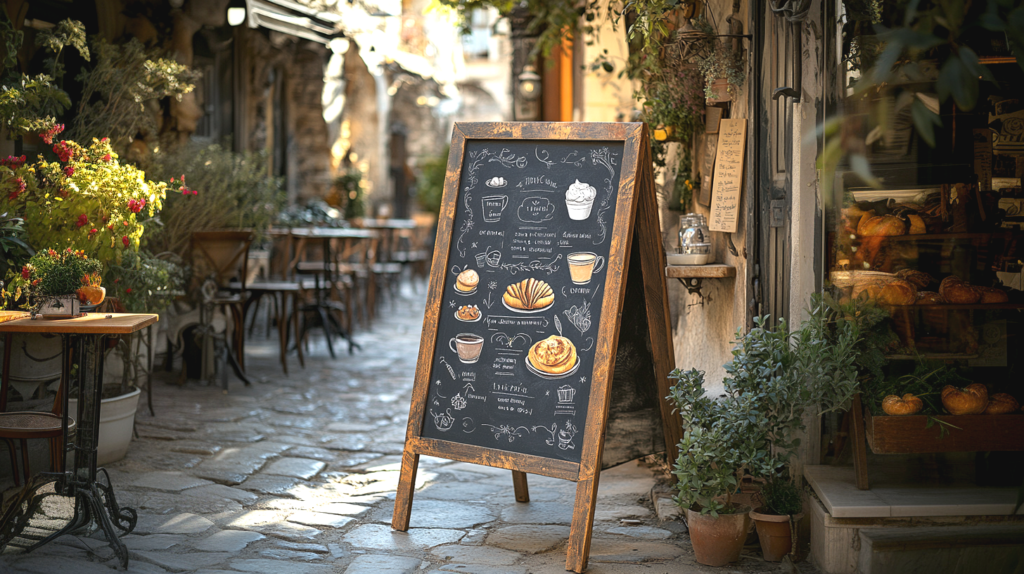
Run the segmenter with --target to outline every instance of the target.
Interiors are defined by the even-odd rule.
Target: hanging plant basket
[[[732,101],[732,93],[736,88],[730,85],[729,81],[724,78],[717,78],[710,83],[708,92],[713,95],[706,98],[706,103],[710,105],[723,102],[728,102]]]

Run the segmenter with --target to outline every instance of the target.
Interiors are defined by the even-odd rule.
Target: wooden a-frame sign
[[[525,123],[457,123],[454,127],[438,227],[406,439],[392,525],[398,532],[409,529],[419,455],[427,455],[511,470],[516,501],[529,502],[526,474],[530,473],[578,482],[565,569],[582,573],[587,565],[612,392],[621,331],[643,324],[640,345],[646,365],[621,365],[647,374],[639,385],[656,394],[657,405],[648,414],[674,460],[682,424],[664,399],[670,391],[667,376],[674,365],[664,273],[665,265],[655,197],[647,127],[641,123]],[[627,288],[636,310],[640,298],[646,310],[622,317]]]

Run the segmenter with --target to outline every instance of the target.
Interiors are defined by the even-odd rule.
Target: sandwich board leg
[[[403,452],[402,464],[393,515],[392,528],[399,531],[407,531],[409,526],[418,465],[419,454],[413,452],[407,447]]]
[[[527,473],[513,470],[512,473],[514,489],[516,501],[524,503],[529,502],[529,494],[527,478]]]
[[[595,472],[593,476],[578,482],[567,551],[566,570],[581,573],[586,569],[588,564],[598,484],[599,472]]]

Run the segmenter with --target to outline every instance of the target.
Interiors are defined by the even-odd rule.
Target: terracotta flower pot
[[[750,526],[750,507],[745,507],[732,514],[721,514],[716,518],[708,514],[703,515],[689,509],[685,510],[687,523],[696,561],[707,566],[723,566],[729,563],[738,561]]]
[[[792,533],[790,515],[779,515],[761,514],[756,510],[764,510],[760,508],[749,513],[755,524],[764,559],[770,562],[779,562],[792,551]],[[792,516],[793,523],[802,517],[802,513]]]

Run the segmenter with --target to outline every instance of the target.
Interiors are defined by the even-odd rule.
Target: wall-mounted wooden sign
[[[737,231],[740,214],[739,209],[742,191],[746,136],[746,118],[721,120],[714,170],[709,229],[713,231],[719,231],[732,233]]]
[[[681,437],[681,424],[663,399],[668,393],[668,373],[674,366],[664,274],[665,265],[654,192],[647,128],[640,123],[456,123],[450,152],[393,525],[401,532],[409,528],[418,455],[429,455],[512,470],[516,501],[528,502],[527,472],[578,482],[566,567],[580,573],[587,565],[602,456],[619,463],[669,447],[670,454]],[[659,437],[638,442],[636,436],[649,435],[653,424]],[[617,373],[617,359],[626,372]]]

